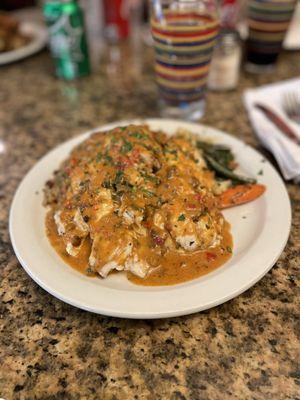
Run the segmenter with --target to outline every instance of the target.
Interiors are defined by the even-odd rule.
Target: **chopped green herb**
[[[112,164],[113,159],[112,158],[109,154],[105,154],[105,159],[108,164]]]
[[[135,186],[129,182],[123,179],[122,184],[126,187],[131,190],[134,190],[135,188]]]
[[[133,146],[131,143],[125,140],[123,145],[121,149],[121,151],[124,155],[125,154],[132,150]]]
[[[139,144],[145,148],[150,151],[154,151],[154,149],[150,146],[146,144],[142,143]]]
[[[110,189],[112,186],[111,182],[109,180],[105,180],[104,182],[103,180],[102,187],[103,187],[107,189]]]
[[[150,181],[156,184],[156,185],[160,184],[160,179],[156,177],[156,176],[141,172],[141,174],[146,181]]]
[[[111,137],[111,142],[113,143],[117,143],[118,141],[118,139],[114,136]]]
[[[256,174],[259,175],[263,175],[263,170],[262,169]]]
[[[89,275],[93,274],[93,270],[89,267],[86,269],[86,273]]]
[[[120,127],[118,128],[122,131],[126,130],[127,127]]]
[[[121,182],[124,175],[124,172],[120,170],[119,169],[116,173],[115,180],[114,179],[114,184],[119,184]]]
[[[100,162],[103,156],[103,154],[99,152],[96,156],[96,161],[99,162]]]
[[[185,220],[185,216],[186,215],[182,214],[178,217],[178,221],[184,221]]]
[[[155,194],[152,192],[146,189],[143,188],[141,189],[143,193],[144,191],[144,194],[148,197],[153,197]]]
[[[171,153],[169,154],[177,155],[177,150],[175,149],[170,149],[166,147],[164,149],[165,154],[166,153]]]
[[[129,134],[129,136],[134,137],[138,139],[143,139],[147,138],[147,135],[143,134],[139,132],[133,132]]]
[[[227,252],[232,253],[232,248],[229,246],[226,247]]]

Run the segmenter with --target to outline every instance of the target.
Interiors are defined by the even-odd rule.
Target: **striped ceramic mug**
[[[151,26],[155,52],[155,65],[156,79],[162,105],[162,115],[196,119],[201,117],[204,111],[206,84],[213,48],[217,37],[219,24],[214,1],[208,0],[152,0]]]
[[[281,49],[283,41],[291,20],[294,11],[296,0],[248,0],[247,20],[249,33],[246,42],[246,58],[248,65],[248,69],[259,72],[273,68]]]

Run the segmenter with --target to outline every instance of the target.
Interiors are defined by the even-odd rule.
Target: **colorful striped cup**
[[[258,71],[260,70],[259,65],[262,71],[275,63],[282,46],[283,41],[291,20],[295,6],[296,0],[250,0],[248,6],[248,13],[247,18],[248,22],[249,34],[246,43],[246,56],[248,63],[258,66]]]
[[[198,116],[203,113],[204,107],[204,99],[206,88],[206,83],[213,49],[218,32],[218,28],[219,22],[215,15],[211,14],[206,9],[190,8],[186,9],[169,7],[162,10],[158,13],[153,12],[151,20],[152,35],[154,40],[155,58],[155,65],[156,79],[161,99],[166,109],[167,107],[174,117],[174,113],[183,114],[190,118],[189,112]],[[198,1],[186,3],[194,3],[199,5]]]

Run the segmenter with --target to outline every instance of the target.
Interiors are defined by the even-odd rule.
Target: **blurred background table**
[[[293,228],[287,247],[276,265],[259,283],[238,298],[211,310],[180,318],[151,321],[120,320],[87,313],[56,300],[33,282],[18,263],[11,246],[7,227],[9,208],[15,190],[24,175],[39,158],[59,143],[87,130],[108,122],[137,117],[157,117],[156,87],[154,83],[152,52],[143,45],[133,54],[126,45],[112,49],[101,57],[92,76],[70,83],[53,78],[51,58],[46,51],[26,60],[0,69],[0,271],[1,277],[0,334],[0,397],[7,399],[81,399],[173,399],[257,399],[300,400],[299,340],[300,328],[297,277],[299,265],[300,193],[298,186],[287,184],[293,208]],[[246,88],[293,77],[299,75],[300,53],[283,53],[277,69],[273,74],[261,76],[242,74],[238,90],[224,93],[209,93],[206,113],[202,122],[228,132],[261,150],[254,136],[241,100],[242,91]]]

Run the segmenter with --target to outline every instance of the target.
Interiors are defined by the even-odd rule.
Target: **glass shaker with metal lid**
[[[231,90],[237,87],[239,78],[241,57],[241,44],[239,35],[237,31],[230,29],[221,29],[217,43],[214,50],[211,67],[208,80],[208,87],[212,90]]]

